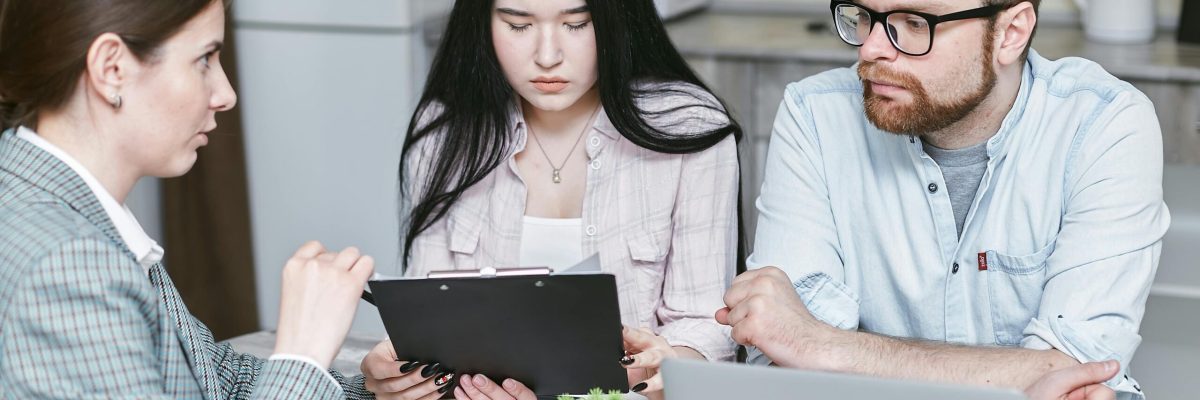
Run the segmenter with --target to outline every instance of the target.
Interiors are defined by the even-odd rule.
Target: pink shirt
[[[728,328],[715,322],[714,313],[724,306],[723,296],[735,273],[737,237],[737,204],[739,173],[737,149],[733,136],[702,152],[680,155],[659,153],[639,147],[620,136],[602,109],[592,129],[583,138],[589,162],[582,216],[582,247],[584,256],[599,253],[602,271],[616,276],[622,321],[626,326],[650,328],[674,346],[686,346],[698,351],[710,360],[733,360],[735,347]],[[524,120],[518,108],[512,114],[515,145],[506,162],[473,187],[438,221],[415,240],[406,274],[422,277],[430,271],[519,265],[526,192],[512,156],[524,150],[527,136]],[[663,131],[698,133],[723,126],[728,122],[723,113],[691,107],[685,111],[649,121]],[[670,94],[641,105],[647,110],[665,110],[683,105],[716,104],[711,96],[687,86],[692,95]],[[430,166],[420,156],[434,154],[428,141],[415,149],[408,168],[418,179]],[[409,191],[417,199],[420,189],[418,184]]]

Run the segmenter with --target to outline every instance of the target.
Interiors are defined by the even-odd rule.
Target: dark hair
[[[423,93],[408,129],[399,165],[399,176],[402,201],[412,183],[420,183],[423,190],[418,199],[409,198],[413,205],[410,215],[401,215],[403,250],[401,262],[406,266],[416,237],[446,215],[467,189],[481,181],[509,156],[511,136],[509,114],[516,95],[506,79],[496,56],[491,31],[494,0],[457,0],[451,12],[445,34],[436,55]],[[731,134],[740,140],[743,132],[721,101],[714,96],[709,100],[698,98],[698,103],[664,110],[648,111],[639,107],[640,100],[671,95],[698,96],[688,91],[654,83],[680,83],[711,95],[711,91],[695,74],[672,44],[652,0],[586,0],[596,35],[598,67],[598,92],[606,114],[620,134],[634,144],[656,152],[678,154],[694,153],[713,147]],[[728,123],[706,132],[665,132],[647,121],[700,106],[726,116]],[[429,172],[419,177],[405,177],[408,157],[420,156],[417,144],[423,140],[431,140],[438,156],[421,168]],[[743,258],[742,229],[739,221],[739,266]]]
[[[0,129],[36,124],[37,112],[57,109],[67,102],[86,67],[87,54],[95,39],[105,33],[116,33],[139,61],[153,61],[158,48],[205,8],[217,0],[0,0]]]
[[[1028,2],[1032,4],[1036,13],[1040,6],[1041,0],[984,0],[984,6],[996,5],[1000,5],[1008,7],[1014,6],[1022,2]]]

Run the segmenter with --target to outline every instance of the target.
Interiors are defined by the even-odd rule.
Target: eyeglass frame
[[[1011,6],[995,4],[967,10],[940,15],[908,10],[895,10],[884,12],[879,12],[850,0],[832,0],[830,8],[834,21],[834,29],[838,31],[838,8],[842,6],[849,6],[859,8],[866,11],[871,20],[868,35],[873,32],[875,24],[882,24],[885,28],[885,33],[894,49],[902,53],[911,56],[918,57],[926,55],[931,52],[936,31],[936,27],[939,23],[979,18],[992,18]],[[922,53],[911,53],[901,48],[896,37],[887,28],[887,19],[891,14],[912,14],[925,19],[929,25],[929,43],[927,49]],[[865,40],[860,44],[854,44],[848,41],[839,30],[838,37],[845,43],[855,47],[860,47],[865,44]]]

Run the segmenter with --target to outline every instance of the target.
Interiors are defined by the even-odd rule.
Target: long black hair
[[[419,198],[408,198],[412,205],[410,215],[401,215],[401,229],[405,231],[401,262],[406,266],[416,237],[444,217],[466,190],[481,181],[511,155],[510,115],[516,94],[505,77],[495,53],[491,27],[494,0],[456,0],[422,95],[408,129],[400,160],[399,176],[402,199],[411,194],[406,192],[412,183],[405,180],[419,181],[422,188]],[[664,85],[638,85],[642,83],[687,83],[711,95],[711,90],[701,81],[672,44],[652,0],[586,0],[595,31],[598,61],[598,90],[603,107],[609,119],[622,136],[638,146],[661,153],[682,154],[699,152],[714,146],[731,134],[740,141],[743,131],[719,99],[664,110],[646,111],[638,106],[639,100],[671,94],[693,94]],[[692,107],[704,107],[725,114],[729,123],[706,132],[665,132],[648,123],[648,119]],[[439,155],[427,160],[422,176],[406,177],[409,158],[425,156],[417,143],[424,140],[432,140],[431,146]],[[741,198],[738,194],[738,266],[744,262],[743,228],[740,220]]]

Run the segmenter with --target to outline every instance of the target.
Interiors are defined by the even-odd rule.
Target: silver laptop
[[[860,399],[922,400],[935,399],[1013,400],[1027,400],[1020,391],[968,386],[949,385],[923,382],[892,380],[854,375],[807,371],[776,367],[756,366],[728,363],[714,363],[691,360],[668,359],[663,364],[664,393],[666,400],[707,400],[750,399],[757,400],[780,399]]]

